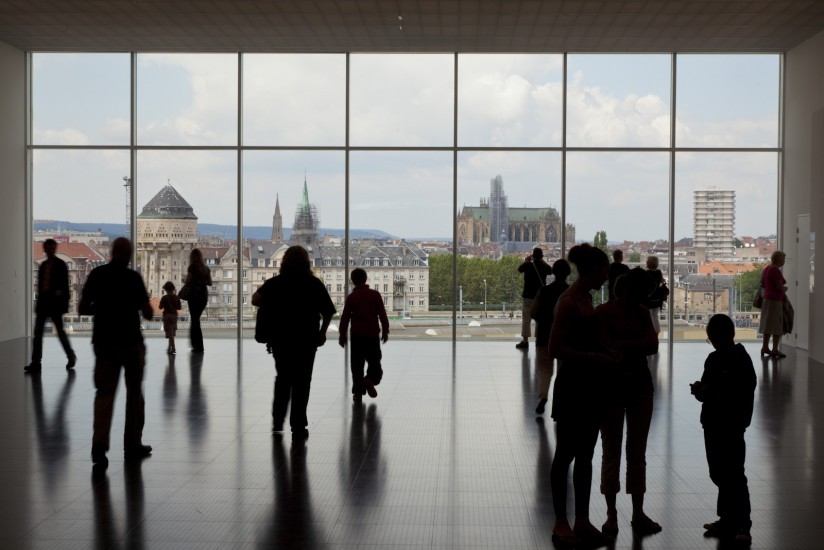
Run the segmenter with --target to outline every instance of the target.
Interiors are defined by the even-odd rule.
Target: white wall
[[[815,232],[817,238],[824,237],[824,143],[824,48],[824,31],[787,53],[785,68],[786,91],[785,100],[785,131],[783,227],[784,247],[788,254],[785,275],[790,284],[790,300],[810,300],[810,357],[820,363],[824,363],[824,289],[819,282],[816,286],[817,292],[807,296],[808,287],[799,282],[799,288],[795,288],[795,259],[799,254],[807,254],[806,250],[798,250],[795,235],[798,214],[810,214],[810,230]]]
[[[26,160],[25,137],[25,62],[26,54],[0,41],[0,133],[0,233],[3,245],[3,260],[0,265],[0,341],[25,336],[28,322],[27,303],[30,296],[27,259],[30,254],[26,237],[27,220],[25,166]]]

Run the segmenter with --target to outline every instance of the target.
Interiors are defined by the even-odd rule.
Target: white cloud
[[[51,129],[40,131],[35,131],[34,139],[36,143],[46,143],[56,145],[90,145],[89,137],[81,130],[74,128],[65,128],[59,130]]]

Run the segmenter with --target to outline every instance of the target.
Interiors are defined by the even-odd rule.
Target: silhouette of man
[[[128,239],[121,237],[113,241],[110,262],[93,270],[89,276],[83,290],[79,308],[81,315],[94,315],[93,335],[92,341],[96,359],[94,377],[96,392],[94,403],[94,418],[92,448],[92,461],[97,465],[105,467],[109,463],[105,453],[109,450],[109,440],[115,395],[119,380],[121,367],[125,369],[126,397],[126,417],[124,435],[124,456],[127,461],[143,458],[151,454],[152,448],[142,443],[142,434],[144,423],[144,401],[142,390],[145,350],[138,312],[147,320],[152,320],[153,311],[141,275],[128,267],[132,252],[132,244]]]
[[[40,264],[38,271],[38,295],[35,310],[36,314],[31,363],[23,368],[27,372],[37,372],[41,370],[43,332],[47,319],[51,319],[60,341],[68,359],[66,370],[72,369],[76,363],[76,357],[64,329],[62,316],[68,311],[68,305],[70,297],[69,287],[68,270],[65,262],[56,256],[57,242],[52,239],[47,239],[43,244],[43,250],[48,258]]]
[[[523,301],[522,318],[522,340],[514,347],[524,350],[528,349],[529,345],[529,338],[531,335],[531,313],[533,301],[542,287],[546,285],[546,277],[552,273],[551,267],[543,260],[543,250],[539,247],[535,247],[530,255],[526,256],[524,262],[518,266],[518,271],[523,274],[524,282],[522,294]]]
[[[608,292],[609,300],[612,300],[616,298],[615,291],[615,284],[619,276],[629,273],[630,269],[627,265],[623,264],[623,250],[617,249],[612,252],[613,262],[609,265],[608,280]]]

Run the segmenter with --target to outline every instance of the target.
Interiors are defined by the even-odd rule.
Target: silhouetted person
[[[545,285],[546,277],[552,273],[551,267],[543,260],[543,251],[540,247],[535,247],[531,255],[525,257],[524,262],[518,266],[518,271],[523,274],[524,284],[522,294],[523,301],[522,316],[522,341],[515,345],[517,349],[528,349],[529,345],[529,338],[531,335],[531,314],[532,304],[540,289]]]
[[[656,286],[646,304],[649,310],[653,326],[657,335],[660,331],[660,323],[659,321],[660,311],[663,306],[663,300],[658,296],[660,287],[667,287],[662,274],[659,268],[659,260],[657,256],[649,256],[646,261],[647,271],[651,277]]]
[[[378,396],[375,387],[380,383],[383,373],[381,365],[381,342],[387,343],[389,335],[389,323],[381,294],[366,284],[367,274],[365,270],[356,267],[351,273],[350,277],[355,287],[346,299],[340,322],[339,345],[344,348],[347,343],[347,334],[351,319],[350,356],[350,365],[353,378],[352,393],[354,403],[362,403],[362,396],[367,392],[372,399]],[[364,378],[364,363],[368,365],[366,375]]]
[[[589,503],[591,487],[593,453],[602,419],[605,394],[605,372],[607,368],[614,368],[615,354],[600,345],[598,321],[592,304],[590,291],[600,288],[608,277],[608,258],[604,252],[585,243],[571,248],[568,259],[577,269],[577,277],[570,287],[559,299],[551,332],[549,350],[551,355],[558,359],[558,371],[553,393],[552,416],[556,423],[557,446],[551,470],[551,475],[555,523],[552,534],[553,541],[562,544],[580,544],[584,546],[598,546],[610,542],[589,520]],[[569,467],[574,459],[573,481],[575,496],[575,527],[570,527],[567,516],[567,479]]]
[[[706,328],[708,339],[715,349],[706,359],[702,379],[691,384],[691,393],[703,403],[700,419],[703,427],[707,459],[711,481],[718,487],[717,512],[719,520],[704,525],[707,537],[734,538],[737,543],[749,545],[751,541],[750,501],[745,468],[746,447],[744,434],[752,419],[755,389],[757,381],[751,358],[743,346],[734,342],[735,328],[731,319],[722,313],[711,316]]]
[[[787,300],[786,292],[787,290],[786,281],[781,270],[785,263],[786,255],[783,251],[777,250],[771,254],[771,264],[765,267],[762,273],[761,283],[763,298],[759,327],[759,332],[763,333],[763,339],[761,351],[761,355],[769,355],[776,358],[785,358],[785,354],[779,350],[780,341],[782,336],[786,331],[784,321],[784,307]],[[772,340],[772,349],[769,348],[770,337]]]
[[[653,383],[646,356],[658,353],[658,340],[648,310],[643,304],[654,287],[654,283],[644,269],[636,268],[618,278],[615,285],[615,299],[600,305],[596,310],[601,332],[601,340],[607,347],[620,353],[620,360],[608,372],[608,391],[605,414],[601,424],[602,450],[601,491],[605,496],[607,507],[607,519],[601,529],[605,535],[615,536],[618,532],[616,497],[620,490],[620,469],[624,423],[626,418],[626,492],[631,495],[633,508],[631,524],[634,533],[640,536],[661,532],[661,526],[644,513],[644,498],[646,490],[646,450],[653,409]]]
[[[318,347],[325,343],[327,330],[332,317],[336,310],[323,283],[313,275],[307,250],[300,246],[290,246],[284,254],[278,276],[268,279],[252,296],[252,305],[266,308],[271,324],[271,336],[268,340],[272,345],[276,371],[272,414],[274,432],[282,431],[287,409],[291,400],[290,423],[293,437],[304,437],[308,435],[306,415],[315,355]]]
[[[623,250],[617,249],[612,252],[613,262],[609,265],[608,282],[608,294],[609,300],[615,299],[614,287],[617,279],[631,270],[627,265],[623,264]]]
[[[167,281],[162,288],[167,292],[160,300],[159,306],[162,310],[163,325],[165,336],[168,341],[167,354],[173,355],[176,354],[175,339],[177,328],[178,312],[182,307],[181,301],[175,293],[175,286],[171,281]]]
[[[35,309],[35,322],[31,363],[23,368],[28,372],[39,372],[42,367],[42,343],[45,323],[50,318],[68,360],[66,369],[72,369],[76,363],[76,357],[63,326],[63,316],[68,310],[70,296],[68,270],[64,261],[56,256],[57,242],[52,239],[48,239],[43,242],[43,250],[47,258],[40,265],[38,269],[38,294]]]
[[[196,248],[190,252],[188,271],[185,283],[188,287],[188,294],[186,298],[189,304],[190,322],[190,340],[192,352],[200,353],[204,351],[203,337],[200,318],[207,305],[208,297],[208,288],[213,285],[210,271],[203,259],[202,252]]]
[[[536,349],[540,357],[537,363],[538,367],[539,387],[539,402],[536,410],[536,414],[543,414],[548,400],[548,392],[551,379],[553,358],[549,353],[548,348],[551,330],[554,319],[554,312],[558,299],[569,287],[567,280],[571,272],[571,267],[565,259],[559,259],[552,265],[552,272],[554,276],[553,282],[541,288],[532,305],[531,316],[536,322]]]
[[[127,461],[143,458],[151,454],[152,447],[141,442],[144,423],[144,399],[142,391],[143,374],[145,361],[145,350],[139,313],[147,320],[152,320],[153,312],[141,275],[128,267],[132,252],[132,244],[128,239],[121,237],[113,241],[110,262],[91,271],[83,290],[79,310],[82,315],[94,315],[92,342],[96,358],[94,376],[96,391],[94,403],[94,419],[92,449],[92,462],[104,467],[109,463],[105,455],[110,446],[110,433],[115,396],[122,367],[125,372],[126,396],[126,415],[124,435],[124,456]]]

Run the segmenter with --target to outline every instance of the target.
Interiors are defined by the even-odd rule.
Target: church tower
[[[137,244],[136,248],[138,267],[150,296],[163,296],[162,287],[166,281],[172,281],[179,290],[187,273],[189,252],[197,245],[198,235],[197,231],[198,219],[191,206],[179,193],[175,188],[168,183],[143,207],[142,211],[137,217]]]
[[[309,202],[307,181],[305,177],[302,199],[296,210],[290,240],[290,244],[295,245],[300,245],[310,250],[316,248],[317,244],[317,235],[319,224],[319,218],[316,206]]]
[[[279,205],[279,195],[276,195],[276,202],[275,211],[273,216],[272,235],[271,239],[272,243],[283,242],[283,231],[282,218]]]

